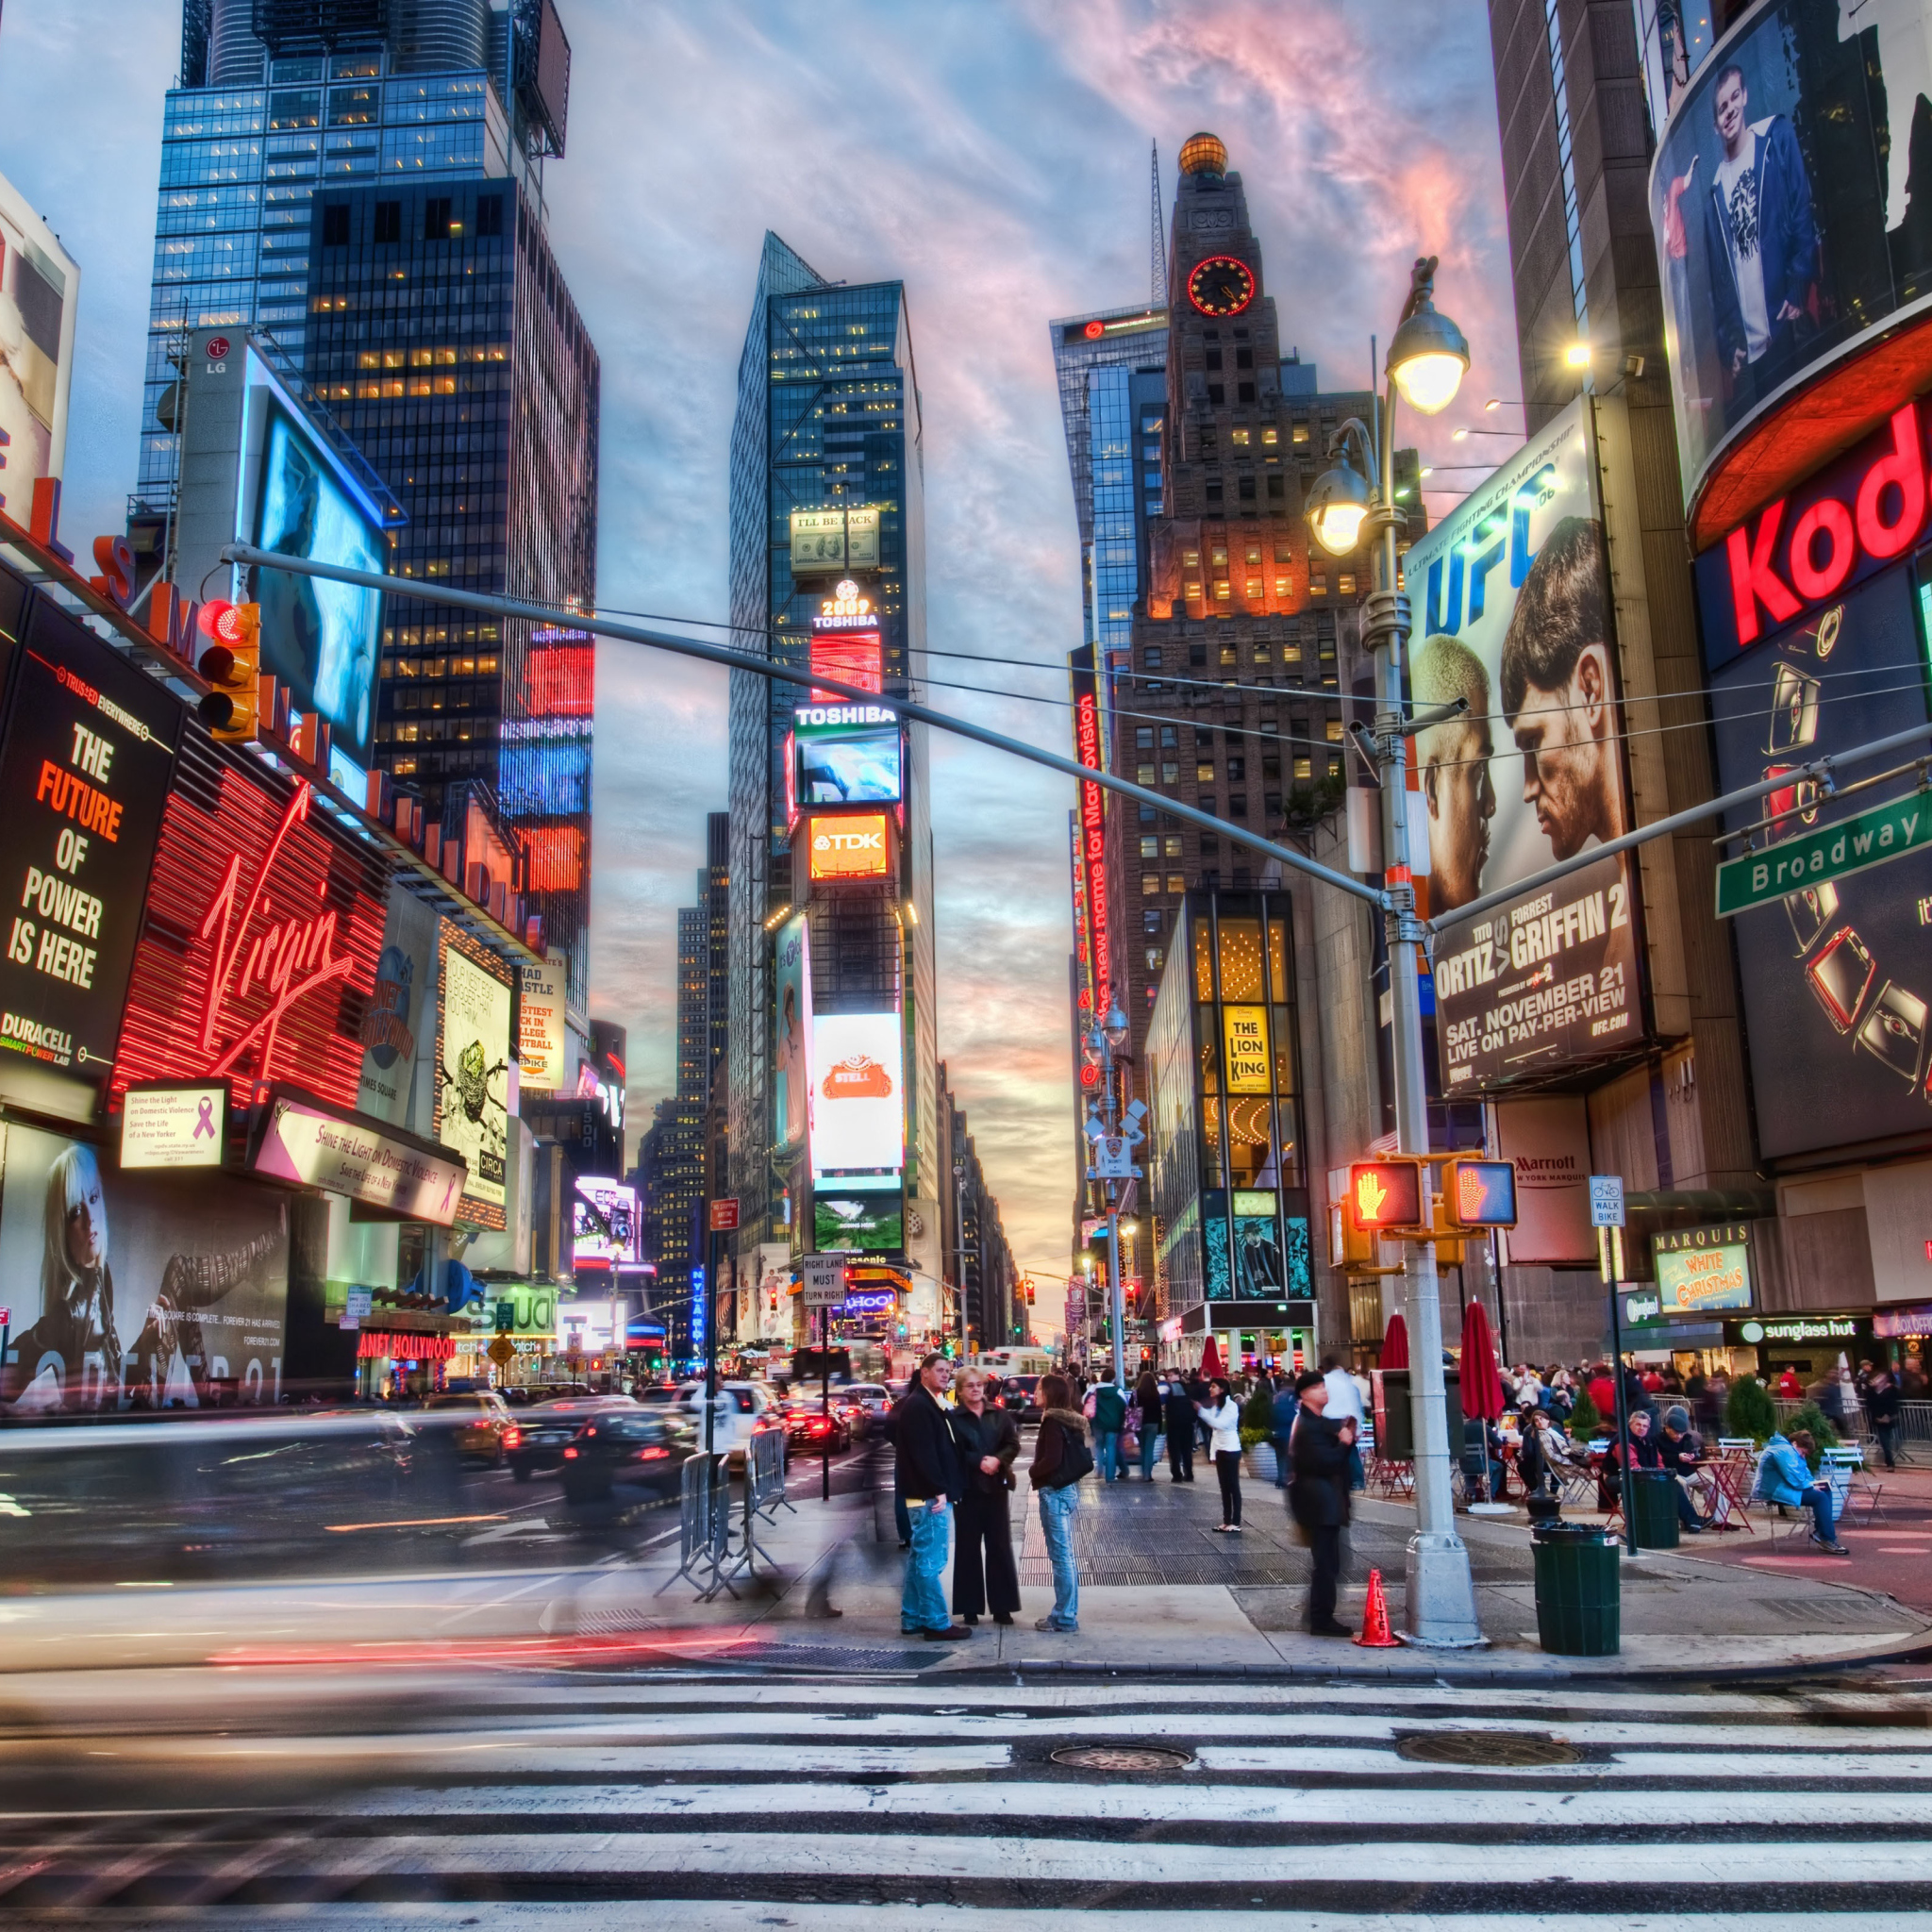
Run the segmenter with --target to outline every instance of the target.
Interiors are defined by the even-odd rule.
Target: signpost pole
[[[1637,1557],[1634,1534],[1634,1491],[1622,1342],[1622,1311],[1619,1299],[1622,1253],[1621,1229],[1624,1220],[1624,1188],[1621,1176],[1591,1175],[1590,1182],[1591,1216],[1597,1234],[1601,1274],[1608,1293],[1612,1349],[1611,1370],[1614,1393],[1614,1419],[1621,1467],[1620,1487],[1624,1521],[1624,1540],[1627,1555]]]
[[[829,1501],[830,1436],[829,1431],[829,1353],[832,1309],[829,1304],[821,1308],[820,1345],[822,1374],[822,1417],[826,1425],[823,1438],[822,1471],[822,1501]]]
[[[714,1293],[716,1236],[715,1231],[708,1231],[705,1275],[703,1288],[706,1332],[706,1370],[705,1374],[706,1415],[705,1449],[708,1457],[715,1452],[715,1417],[717,1391],[717,1324]]]

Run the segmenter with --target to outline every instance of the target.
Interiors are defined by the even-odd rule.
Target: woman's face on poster
[[[74,1272],[80,1274],[97,1269],[103,1262],[106,1226],[100,1185],[97,1177],[90,1177],[84,1184],[82,1197],[69,1208],[66,1222],[67,1258]]]

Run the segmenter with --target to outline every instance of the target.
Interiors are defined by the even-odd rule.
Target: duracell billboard
[[[25,1061],[63,1080],[99,1087],[111,1069],[157,840],[171,783],[184,712],[180,701],[44,596],[30,595],[12,575],[0,575],[0,677],[8,691],[4,742],[0,744],[0,825],[6,828],[0,869],[7,933],[0,967],[0,1069]]]

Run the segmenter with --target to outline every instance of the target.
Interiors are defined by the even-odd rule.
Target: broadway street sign
[[[1932,845],[1932,795],[1922,791],[1874,808],[1843,822],[1780,842],[1760,853],[1750,853],[1722,862],[1717,869],[1716,909],[1718,917],[1731,916],[1803,890],[1856,873]]]

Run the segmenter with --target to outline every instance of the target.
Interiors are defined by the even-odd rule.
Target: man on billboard
[[[1593,838],[1607,841],[1625,831],[1618,758],[1620,724],[1609,659],[1600,525],[1573,515],[1557,524],[1531,563],[1504,641],[1500,669],[1503,712],[1524,760],[1524,802],[1533,807],[1556,860],[1569,859]]]
[[[1719,348],[1735,394],[1745,390],[1751,401],[1774,390],[1791,365],[1795,325],[1806,313],[1818,267],[1819,248],[1808,175],[1791,123],[1779,113],[1751,124],[1747,119],[1749,96],[1741,66],[1732,62],[1717,76],[1712,100],[1713,118],[1723,148],[1705,209],[1705,245],[1711,276]]]
[[[1427,812],[1430,863],[1429,900],[1432,912],[1447,912],[1476,898],[1490,848],[1491,824],[1497,804],[1489,766],[1494,750],[1489,720],[1490,684],[1480,660],[1457,639],[1438,634],[1428,639],[1411,667],[1411,691],[1417,710],[1465,701],[1464,714],[1419,733],[1417,746],[1422,790]]]

